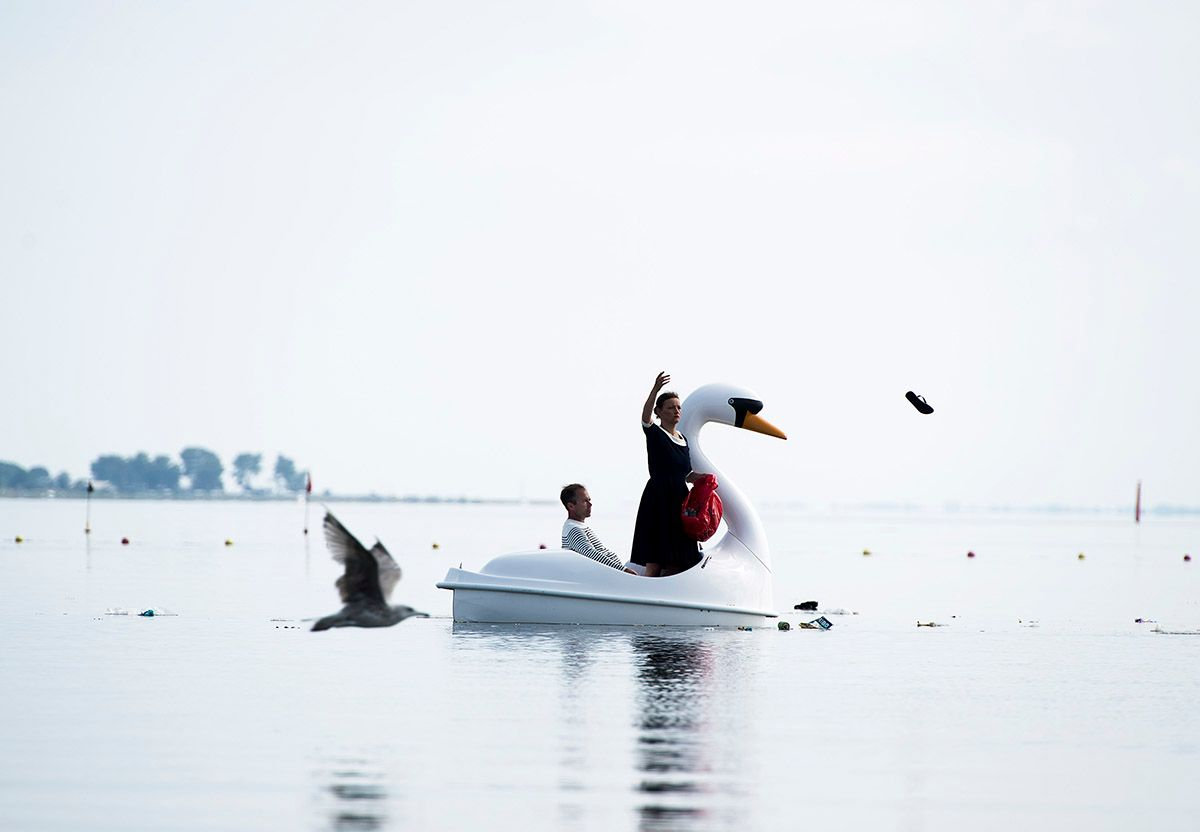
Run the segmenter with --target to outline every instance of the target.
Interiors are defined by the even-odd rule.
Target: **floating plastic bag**
[[[707,541],[715,534],[723,514],[723,507],[719,496],[716,492],[718,485],[716,477],[711,474],[703,474],[698,477],[683,504],[682,509],[682,519],[684,531],[689,537],[700,542]]]

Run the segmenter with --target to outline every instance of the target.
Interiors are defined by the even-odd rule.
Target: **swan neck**
[[[710,473],[716,476],[718,483],[717,492],[721,499],[723,507],[723,518],[730,534],[736,538],[769,568],[769,555],[765,533],[754,507],[732,480],[716,467],[703,451],[700,434],[704,424],[694,430],[694,435],[688,434],[692,470],[697,473]]]

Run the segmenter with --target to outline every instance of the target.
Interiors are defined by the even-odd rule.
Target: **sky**
[[[788,442],[713,425],[703,432],[708,455],[755,500],[813,503],[1130,505],[1139,478],[1149,504],[1200,504],[1200,292],[1196,227],[1200,211],[1199,5],[1186,3],[444,2],[6,2],[0,21],[0,458],[84,477],[95,456],[212,447],[228,464],[238,452],[284,453],[312,472],[317,491],[554,499],[562,483],[584,481],[598,505],[636,501],[646,476],[644,441],[635,421],[658,370],[682,393],[716,380],[754,389]],[[903,397],[912,389],[936,410],[920,416]]]

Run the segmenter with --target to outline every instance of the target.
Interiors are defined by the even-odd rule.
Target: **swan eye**
[[[763,402],[759,400],[747,398],[738,398],[734,397],[729,399],[729,404],[734,408],[735,414],[735,427],[742,427],[747,413],[758,414],[763,408]]]

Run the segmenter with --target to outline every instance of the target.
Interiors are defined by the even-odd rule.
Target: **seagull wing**
[[[384,599],[389,598],[396,584],[400,580],[402,573],[401,569],[381,542],[377,540],[369,553],[374,556],[377,566],[380,589]]]
[[[326,543],[335,561],[343,563],[345,567],[344,574],[335,581],[343,603],[364,600],[384,604],[384,598],[380,588],[378,564],[376,558],[328,511],[323,522]]]
[[[333,514],[327,511],[323,523],[323,527],[326,544],[334,560],[340,563],[345,563],[348,556],[358,550],[365,549],[362,545],[337,519]]]

